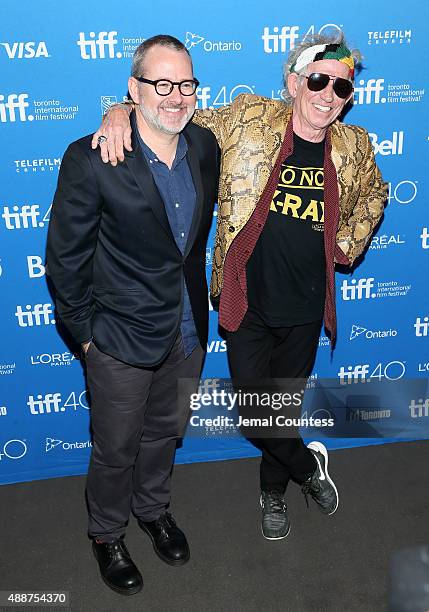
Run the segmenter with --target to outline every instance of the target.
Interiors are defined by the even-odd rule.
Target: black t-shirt
[[[268,326],[285,327],[313,322],[322,318],[325,298],[324,212],[324,175],[323,171],[324,157],[324,141],[317,143],[306,141],[294,134],[294,151],[282,164],[278,186],[274,194],[267,220],[247,265],[247,284],[249,309],[256,311]]]

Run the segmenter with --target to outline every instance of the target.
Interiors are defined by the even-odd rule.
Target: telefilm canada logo
[[[15,173],[22,175],[47,174],[59,171],[62,159],[61,157],[40,156],[40,157],[29,159],[28,158],[22,159],[17,159],[12,161]]]
[[[202,36],[199,34],[188,31],[186,33],[184,42],[186,49],[190,51],[197,47],[202,49],[206,52],[210,53],[215,52],[238,52],[242,50],[243,46],[240,41],[232,40],[221,40],[217,39],[213,40]]]
[[[368,31],[368,45],[383,47],[389,45],[403,45],[405,46],[410,44],[412,40],[412,29],[391,29],[389,30],[376,30]]]
[[[4,93],[0,94],[0,123],[18,123],[38,121],[67,121],[76,119],[79,112],[79,106],[72,102],[54,98],[42,100],[37,100],[31,99],[29,92],[21,93]]]
[[[146,39],[139,36],[119,36],[117,30],[112,31],[101,31],[79,32],[76,43],[79,48],[81,60],[107,60],[132,58],[136,49]]]

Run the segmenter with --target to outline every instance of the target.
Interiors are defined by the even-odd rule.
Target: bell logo
[[[394,131],[392,135],[392,140],[387,139],[380,142],[378,142],[378,135],[374,133],[369,133],[370,140],[374,150],[374,155],[380,154],[381,156],[394,155],[402,155],[403,151],[404,132],[402,131],[398,132]]]
[[[29,278],[40,278],[44,276],[46,272],[45,267],[40,256],[27,256],[27,263]]]
[[[29,95],[25,93],[15,94],[17,93],[12,93],[7,96],[7,103],[4,95],[0,95],[0,122],[4,123],[9,122],[17,122],[17,110],[18,112],[18,120],[22,122],[31,121],[34,119],[33,115],[26,115],[26,109],[30,105],[27,101]]]
[[[45,42],[41,41],[42,42],[16,42],[10,43],[4,42],[0,43],[4,48],[9,59],[29,59],[43,57],[47,58],[50,57]]]
[[[102,31],[98,33],[92,32],[89,33],[89,38],[87,39],[84,32],[80,32],[77,44],[80,48],[81,58],[85,60],[96,59],[106,59],[121,58],[123,53],[119,52],[115,53],[115,48],[117,44],[117,31]]]

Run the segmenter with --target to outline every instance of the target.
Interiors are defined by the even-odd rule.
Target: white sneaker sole
[[[338,508],[339,504],[339,496],[338,491],[333,481],[330,477],[328,471],[328,453],[326,448],[321,442],[313,441],[307,445],[307,449],[308,448],[321,453],[325,459],[325,472],[327,481],[329,482],[335,491],[337,500],[336,506],[328,515],[334,514]]]

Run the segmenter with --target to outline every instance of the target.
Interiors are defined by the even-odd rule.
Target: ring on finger
[[[107,141],[107,137],[104,135],[100,135],[98,138],[98,144],[100,144],[106,141]]]

